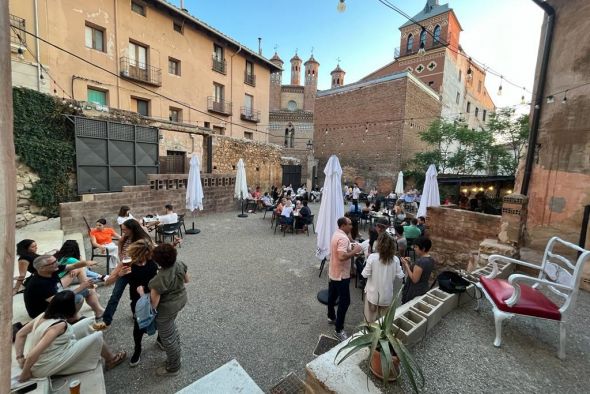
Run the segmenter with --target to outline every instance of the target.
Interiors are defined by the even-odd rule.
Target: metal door
[[[301,184],[301,165],[283,165],[282,167],[283,171],[282,184],[287,186],[291,184],[296,190]]]

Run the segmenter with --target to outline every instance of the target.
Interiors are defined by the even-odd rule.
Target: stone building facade
[[[324,91],[318,92],[314,114],[315,128],[314,138],[315,156],[319,163],[318,168],[323,168],[332,154],[338,155],[343,171],[343,182],[349,183],[356,182],[363,188],[367,189],[376,185],[381,193],[387,193],[394,188],[398,172],[406,162],[414,157],[415,153],[425,149],[425,143],[420,140],[418,133],[426,128],[430,122],[440,114],[440,101],[438,95],[420,80],[406,70],[377,79],[350,84]],[[319,183],[323,183],[323,173],[319,171]]]
[[[29,167],[24,164],[17,158],[16,167],[16,177],[17,183],[16,187],[17,193],[16,226],[18,228],[25,226],[25,225],[47,220],[47,217],[41,214],[42,209],[31,202],[32,190],[33,186],[39,179],[38,175],[32,171]]]

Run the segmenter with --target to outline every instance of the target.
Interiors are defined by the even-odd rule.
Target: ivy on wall
[[[14,140],[16,153],[22,162],[28,166],[39,176],[40,180],[32,186],[31,199],[34,204],[43,208],[42,214],[51,217],[56,217],[59,213],[59,203],[75,200],[76,195],[71,182],[75,173],[75,155],[74,126],[66,119],[65,114],[73,114],[74,110],[56,98],[31,90],[23,88],[13,88],[14,130]]]

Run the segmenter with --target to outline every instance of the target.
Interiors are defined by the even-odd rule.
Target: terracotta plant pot
[[[375,351],[371,357],[369,365],[372,373],[377,377],[382,380],[383,378],[380,353],[379,351]],[[395,381],[399,375],[400,371],[400,367],[399,366],[400,362],[398,357],[392,354],[392,360],[393,362],[388,379],[389,383]]]

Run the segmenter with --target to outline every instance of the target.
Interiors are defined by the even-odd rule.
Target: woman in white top
[[[365,317],[368,322],[375,322],[380,316],[384,315],[385,311],[401,288],[404,275],[400,265],[400,260],[395,256],[396,246],[396,241],[386,231],[380,234],[376,244],[376,253],[372,253],[368,258],[365,267],[362,272],[362,276],[368,279],[364,290],[366,294],[364,310]]]
[[[130,219],[134,219],[130,212],[130,207],[125,205],[123,207],[122,205],[118,213],[117,222],[120,227],[126,220]]]

